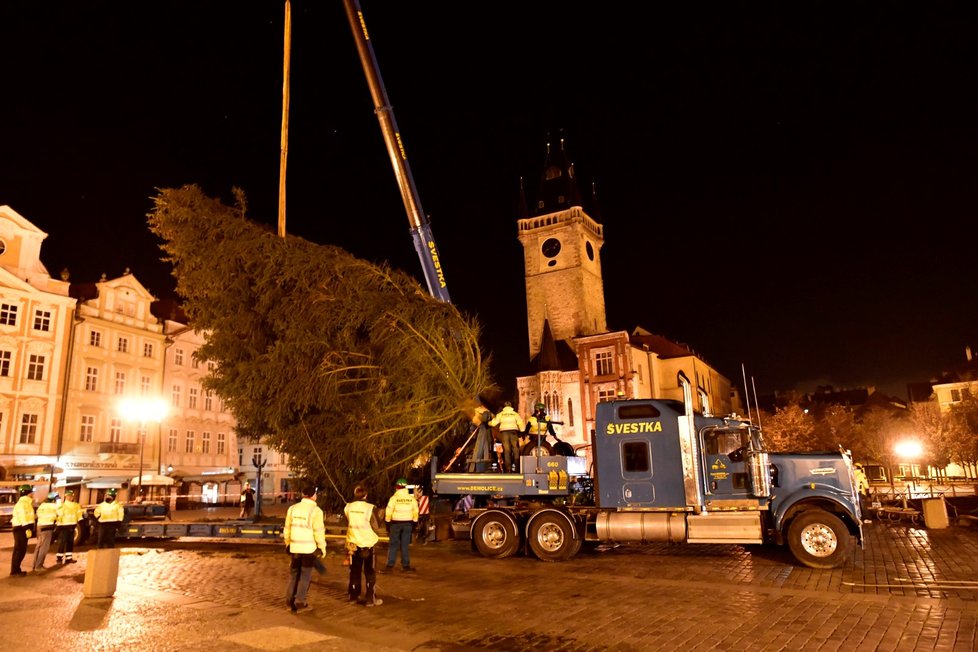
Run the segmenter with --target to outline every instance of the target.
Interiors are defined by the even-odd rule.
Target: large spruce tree
[[[192,328],[207,335],[197,357],[217,364],[203,385],[221,397],[236,417],[238,437],[263,440],[288,456],[293,472],[325,483],[322,492],[332,507],[351,497],[353,484],[365,481],[375,502],[390,494],[392,478],[407,473],[411,466],[457,432],[462,409],[491,385],[487,363],[478,345],[479,324],[450,305],[430,297],[412,277],[389,267],[366,262],[337,247],[319,245],[295,236],[280,238],[272,230],[247,219],[245,195],[236,189],[234,207],[206,195],[195,185],[160,190],[149,218],[150,229],[163,240],[164,259],[172,264],[178,293]]]

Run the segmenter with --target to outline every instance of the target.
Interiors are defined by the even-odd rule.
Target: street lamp
[[[168,410],[168,403],[162,399],[138,398],[131,398],[120,401],[118,410],[125,421],[140,423],[140,439],[138,485],[137,495],[142,496],[143,466],[144,456],[145,430],[141,426],[149,421],[155,421],[158,425],[165,417]]]

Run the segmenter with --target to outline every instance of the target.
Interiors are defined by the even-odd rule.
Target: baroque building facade
[[[0,480],[29,482],[59,491],[72,488],[83,505],[99,502],[109,488],[123,489],[120,499],[181,497],[191,502],[236,502],[241,489],[237,464],[239,452],[233,417],[220,400],[204,391],[200,382],[208,370],[194,356],[204,337],[181,322],[154,315],[160,303],[128,270],[116,279],[103,277],[95,283],[69,283],[67,272],[53,280],[39,258],[46,234],[8,206],[0,206]]]

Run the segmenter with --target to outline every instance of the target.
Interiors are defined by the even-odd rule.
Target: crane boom
[[[375,106],[375,110],[407,213],[414,245],[419,257],[430,294],[441,301],[450,303],[450,299],[440,258],[429,223],[421,207],[420,199],[409,166],[407,156],[383,82],[358,0],[344,0],[344,5]]]

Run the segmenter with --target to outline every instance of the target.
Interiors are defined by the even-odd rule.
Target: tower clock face
[[[594,261],[594,249],[590,241],[586,241],[586,255],[590,261]]]
[[[561,249],[561,244],[559,240],[555,238],[549,238],[543,242],[541,249],[544,256],[548,258],[553,258],[558,255]]]

